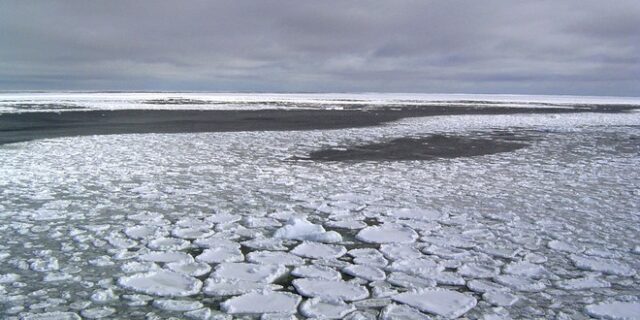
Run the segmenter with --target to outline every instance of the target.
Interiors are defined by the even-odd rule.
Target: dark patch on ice
[[[297,294],[297,292],[294,286],[293,285],[293,280],[298,279],[289,272],[287,272],[287,274],[277,279],[273,282],[273,284],[282,286],[283,289],[281,291],[291,292],[292,293]]]
[[[204,249],[199,247],[191,247],[186,250],[186,253],[194,257],[194,258],[199,255],[204,251]]]
[[[72,104],[48,103],[18,103],[14,104],[10,104],[5,106],[17,110],[21,110],[31,111],[52,110],[58,110],[81,109],[86,109],[88,108],[83,106]]]
[[[383,142],[349,146],[341,148],[331,148],[311,152],[308,157],[294,157],[290,160],[337,161],[393,161],[416,160],[430,160],[454,158],[479,156],[505,152],[510,152],[529,146],[525,141],[530,139],[500,131],[497,135],[484,137],[472,136],[458,136],[437,134],[425,137],[408,137],[398,138]]]
[[[241,252],[245,257],[250,253],[254,251],[259,251],[258,249],[254,249],[246,246],[245,245],[241,245],[240,250]]]

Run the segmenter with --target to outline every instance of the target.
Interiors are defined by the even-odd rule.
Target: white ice
[[[607,302],[596,304],[591,304],[586,307],[586,312],[590,315],[601,319],[620,320],[631,320],[640,319],[640,302],[617,302]]]
[[[286,252],[262,251],[253,251],[247,255],[247,261],[250,262],[260,264],[279,264],[289,266],[296,266],[304,264],[304,260],[298,256]]]
[[[298,245],[290,252],[302,257],[318,259],[328,259],[342,257],[347,251],[345,247],[340,245],[335,245],[325,244],[314,242],[310,242],[306,241]]]
[[[167,299],[157,299],[153,301],[153,306],[160,309],[164,310],[173,311],[190,311],[202,308],[203,304],[198,301],[185,300]]]
[[[469,295],[450,290],[442,289],[424,289],[419,291],[402,293],[392,297],[393,300],[416,308],[422,311],[444,317],[451,318],[456,318],[461,316],[477,305],[476,299]]]
[[[152,271],[147,273],[136,274],[129,276],[122,277],[117,281],[122,287],[136,291],[152,295],[174,297],[189,296],[199,293],[202,286],[202,282],[195,278],[184,275],[184,274],[171,271]]]
[[[348,304],[341,300],[331,300],[316,298],[312,298],[303,302],[300,308],[300,311],[302,315],[309,318],[326,319],[344,319],[345,316],[356,309],[352,304]]]
[[[355,284],[343,281],[336,281],[320,279],[304,278],[293,280],[293,284],[297,291],[301,294],[308,297],[315,297],[333,300],[338,299],[348,301],[360,300],[369,297],[369,292],[365,287]]]
[[[341,235],[334,231],[326,231],[323,226],[312,223],[303,218],[293,218],[286,223],[288,224],[275,231],[273,236],[276,238],[281,238],[297,240],[302,240],[331,243],[337,243],[342,241]]]
[[[212,274],[212,278],[221,279],[236,280],[265,283],[272,283],[278,278],[282,276],[287,272],[287,268],[282,265],[269,264],[267,265],[247,263],[223,263],[218,265]]]
[[[636,272],[633,268],[622,262],[616,260],[610,259],[591,257],[582,256],[574,255],[569,256],[573,262],[578,268],[591,271],[595,271],[610,274],[624,276],[632,276],[636,274]]]
[[[245,260],[244,256],[239,248],[235,248],[227,247],[221,246],[223,247],[217,247],[205,249],[200,255],[196,256],[196,261],[213,264],[215,263],[230,262],[239,262]]]
[[[370,243],[412,243],[418,238],[418,234],[411,228],[404,226],[392,224],[385,224],[380,226],[373,226],[362,229],[356,236],[356,238],[362,241]]]
[[[273,290],[281,289],[282,287],[278,285],[243,280],[229,279],[210,278],[205,281],[203,289],[203,293],[212,296],[228,296],[239,295],[254,291]]]
[[[334,269],[330,267],[318,265],[306,265],[304,266],[300,266],[295,268],[291,271],[291,275],[298,277],[309,278],[316,278],[330,280],[338,280],[342,279],[341,273]]]
[[[221,304],[221,309],[232,314],[261,314],[268,313],[291,314],[296,312],[297,307],[301,300],[300,296],[285,292],[275,292],[266,291],[262,292],[253,292],[232,298],[227,300]]]

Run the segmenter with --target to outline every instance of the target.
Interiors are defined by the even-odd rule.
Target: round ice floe
[[[505,287],[494,282],[489,281],[485,280],[472,280],[468,282],[467,281],[466,285],[469,289],[475,292],[482,293],[490,292],[495,291],[508,291],[509,289]]]
[[[82,318],[78,314],[71,312],[61,312],[55,311],[57,312],[48,312],[33,314],[25,314],[20,317],[21,320],[79,320]]]
[[[341,273],[331,267],[315,265],[306,265],[297,267],[291,271],[291,275],[298,277],[309,278],[316,278],[330,280],[340,280],[342,277]]]
[[[163,214],[158,213],[144,212],[145,213],[140,213],[127,216],[127,219],[138,221],[149,221],[160,220],[164,218]]]
[[[144,262],[132,261],[126,263],[121,266],[121,270],[126,273],[137,273],[150,271],[155,270],[160,270],[160,267],[154,262]]]
[[[485,264],[473,263],[467,263],[459,267],[457,271],[460,275],[472,278],[491,278],[499,274],[499,268]]]
[[[341,235],[334,231],[326,231],[323,226],[314,224],[308,221],[304,218],[293,218],[287,222],[287,224],[274,232],[274,238],[280,238],[298,240],[302,240],[331,243],[337,243],[342,241]]]
[[[111,289],[107,289],[103,290],[97,290],[92,294],[90,298],[93,302],[104,303],[111,301],[118,300],[119,296]]]
[[[556,286],[563,289],[568,290],[582,290],[594,288],[608,288],[612,284],[605,280],[592,276],[593,277],[588,277],[572,279],[556,282]]]
[[[400,260],[416,258],[423,256],[423,254],[411,245],[403,244],[383,244],[380,246],[380,250],[388,259],[395,260]]]
[[[184,315],[187,319],[200,320],[231,320],[232,318],[216,311],[215,315],[210,308],[206,308],[202,308],[190,311],[184,313]]]
[[[153,306],[160,309],[164,310],[173,311],[182,311],[180,312],[195,310],[203,307],[202,303],[198,301],[181,300],[169,299],[158,299],[153,301]]]
[[[443,285],[462,286],[466,284],[464,278],[453,272],[439,271],[434,271],[430,273],[425,273],[420,276],[435,280],[439,284]]]
[[[215,248],[219,247],[234,248],[239,248],[241,247],[240,243],[230,240],[221,238],[216,235],[212,237],[201,238],[194,240],[194,244],[200,247],[205,248]]]
[[[111,266],[115,264],[110,256],[102,255],[104,256],[99,256],[95,258],[88,261],[91,265],[100,267]]]
[[[586,257],[575,255],[571,255],[570,258],[576,266],[580,269],[592,271],[602,272],[608,274],[623,276],[632,276],[636,274],[636,271],[631,267],[622,262],[611,259],[598,258],[592,257]]]
[[[177,272],[182,273],[189,276],[194,276],[196,277],[204,275],[211,271],[211,267],[209,264],[202,262],[174,262],[168,263],[165,267],[170,270]]]
[[[217,247],[213,248],[205,249],[201,254],[196,257],[196,260],[200,262],[211,263],[234,262],[244,261],[244,256],[239,248],[223,247]]]
[[[363,248],[359,249],[353,249],[348,252],[348,254],[354,257],[353,262],[357,264],[373,266],[382,268],[388,264],[388,260],[384,258],[384,255],[379,251],[375,249],[371,248]]]
[[[604,248],[590,248],[584,251],[584,255],[595,256],[605,258],[610,258],[615,259],[620,258],[624,255],[622,253],[615,250],[611,250]]]
[[[366,227],[368,225],[364,222],[359,220],[339,220],[337,221],[328,221],[325,225],[333,228],[337,228],[355,230],[361,229]]]
[[[434,279],[428,279],[416,276],[411,275],[401,272],[392,272],[387,279],[388,282],[394,285],[406,288],[411,288],[420,289],[430,287],[435,287],[437,283]]]
[[[546,271],[544,267],[540,265],[524,261],[516,262],[511,263],[505,267],[504,272],[510,274],[522,276],[527,277],[539,277],[545,273]]]
[[[126,249],[117,249],[119,250],[115,250],[111,251],[114,260],[127,260],[132,259],[137,257],[142,253],[139,251],[130,251]]]
[[[443,247],[451,248],[472,249],[476,249],[477,246],[475,242],[472,238],[466,236],[455,234],[448,234],[445,236],[441,236],[427,235],[422,237],[421,240],[425,242],[437,245]],[[502,254],[504,250],[509,248],[492,248],[488,250],[495,250],[498,254]]]
[[[247,254],[247,261],[250,262],[260,264],[279,264],[289,266],[295,266],[304,264],[304,260],[298,256],[288,253],[284,252],[264,251],[255,251]]]
[[[110,237],[106,239],[112,247],[123,249],[132,248],[138,245],[139,244],[135,241],[121,236],[117,237]]]
[[[565,242],[556,240],[552,240],[547,244],[549,248],[559,251],[567,252],[572,253],[579,253],[585,250],[584,249],[584,248]]]
[[[153,297],[148,295],[136,294],[130,294],[128,295],[122,295],[123,299],[128,300],[127,305],[132,306],[145,306],[147,305],[149,301],[153,300]],[[87,306],[82,306],[77,309],[82,309],[88,307],[89,304],[85,305]]]
[[[122,287],[136,291],[152,295],[173,297],[188,296],[196,294],[200,291],[202,284],[200,280],[175,272],[162,270],[122,277],[117,281]]]
[[[193,257],[187,253],[181,252],[174,252],[168,251],[170,252],[151,252],[138,256],[138,259],[143,261],[158,262],[162,263],[177,262],[193,262]]]
[[[271,283],[283,275],[287,272],[287,268],[282,265],[266,265],[247,263],[223,263],[218,265],[215,271],[212,275],[212,277],[217,279],[236,280],[267,283]]]
[[[603,319],[628,320],[640,319],[640,302],[606,302],[602,303],[589,305],[586,308],[586,312],[590,315],[599,318]]]
[[[0,274],[0,284],[12,283],[17,281],[20,279],[20,275],[13,273],[10,273],[6,274]]]
[[[494,278],[495,281],[501,284],[511,288],[517,291],[530,292],[536,292],[544,290],[546,286],[543,282],[527,278],[521,276],[509,275],[499,275]]]
[[[332,259],[320,259],[312,261],[312,263],[319,265],[331,267],[340,269],[348,266],[352,264],[346,261],[336,259],[338,258],[334,258]]]
[[[150,226],[145,225],[141,226],[135,226],[124,229],[124,233],[129,237],[135,239],[142,239],[151,238],[159,236],[166,234],[165,231],[155,226]]]
[[[428,247],[425,247],[422,251],[427,254],[437,256],[442,258],[451,259],[462,259],[470,255],[469,251],[464,249],[445,247],[436,245],[432,245]]]
[[[483,300],[484,300],[491,304],[495,306],[502,307],[507,307],[512,305],[519,300],[518,296],[517,296],[505,291],[490,291],[482,295]]]
[[[30,264],[30,268],[35,271],[40,272],[46,272],[55,271],[59,269],[59,264],[57,259],[53,257],[49,257],[48,259],[36,259]]]
[[[190,247],[190,242],[186,240],[182,239],[175,238],[161,237],[163,238],[158,238],[151,241],[147,245],[150,249],[167,251],[168,250],[181,250]]]
[[[370,243],[412,243],[418,238],[418,234],[414,230],[409,227],[391,224],[385,224],[380,226],[373,226],[362,229],[356,236],[356,238],[362,241]]]
[[[276,219],[268,217],[250,217],[248,216],[243,218],[243,225],[248,228],[260,228],[275,227],[279,227],[283,224]]]
[[[378,268],[372,266],[360,265],[352,265],[342,269],[343,272],[352,276],[364,279],[369,281],[373,281],[384,280],[386,276],[384,271]]]
[[[68,273],[62,272],[50,272],[52,273],[48,273],[44,276],[43,281],[48,282],[53,282],[64,281],[80,279],[80,277],[78,277],[74,279],[74,276]]]
[[[214,234],[213,230],[207,228],[193,227],[188,227],[186,228],[177,228],[172,230],[171,233],[173,236],[184,239],[189,239],[191,240],[199,238],[205,238],[210,236]]]
[[[445,214],[434,210],[426,209],[422,209],[402,208],[404,209],[392,210],[387,213],[389,216],[401,219],[409,219],[420,220],[433,221],[441,219],[447,216]]]
[[[206,217],[205,220],[212,223],[220,224],[224,224],[231,223],[239,221],[242,217],[238,215],[221,213],[222,214],[216,214]]]
[[[413,259],[399,260],[393,262],[387,269],[391,271],[398,271],[416,275],[420,276],[426,274],[431,274],[438,271],[442,271],[444,269],[442,267],[432,260],[427,258],[417,258]]]
[[[546,256],[535,253],[529,253],[524,256],[525,261],[532,263],[539,264],[541,264],[547,262],[548,260]]]
[[[366,288],[355,284],[343,281],[335,281],[320,279],[314,279],[305,278],[301,279],[297,279],[293,280],[293,284],[297,291],[301,294],[308,297],[315,297],[332,300],[337,299],[348,301],[360,300],[368,297],[369,293]]]
[[[339,300],[330,300],[315,298],[306,301],[301,305],[300,310],[302,315],[309,318],[328,319],[342,319],[349,313],[357,309],[352,305]]]
[[[506,259],[513,259],[521,250],[520,248],[498,247],[489,246],[481,248],[481,251],[492,256],[493,256]]]
[[[85,309],[81,311],[81,315],[85,318],[90,319],[99,319],[108,317],[114,314],[117,311],[113,308],[104,306],[102,307],[97,307],[93,308]]]
[[[382,311],[380,315],[380,320],[393,320],[397,319],[410,320],[428,320],[432,319],[431,317],[426,315],[414,308],[406,305],[389,304]]]
[[[471,296],[455,291],[443,289],[424,289],[419,291],[402,293],[391,297],[394,301],[406,304],[425,312],[449,318],[456,318],[461,316],[477,305],[477,300]]]
[[[290,252],[296,255],[309,258],[320,259],[327,259],[336,258],[340,257],[345,254],[347,250],[344,246],[338,245],[333,245],[325,244],[314,242],[304,242],[296,247]]]
[[[361,256],[353,259],[353,263],[361,265],[366,265],[383,268],[384,267],[388,265],[389,261],[382,256]]]
[[[283,288],[278,285],[257,282],[237,280],[208,278],[205,282],[203,290],[204,293],[211,296],[227,296],[244,294],[248,292],[270,290],[277,290]]]
[[[284,245],[284,241],[282,239],[270,238],[258,238],[242,242],[242,245],[255,250],[262,250],[281,251],[285,251],[289,249]]]
[[[389,283],[390,282],[382,281],[377,281],[369,284],[371,288],[371,294],[373,298],[387,298],[391,296],[399,293],[394,286]],[[435,286],[435,281],[434,284]]]
[[[284,292],[272,292],[267,291],[263,292],[252,292],[236,297],[227,300],[220,305],[222,310],[231,314],[260,314],[267,313],[292,314],[297,312],[297,307],[301,300],[300,296]]]
[[[199,218],[187,217],[188,218],[183,218],[175,222],[176,226],[192,228],[211,229],[214,225],[212,223],[208,221],[203,221],[203,220]]]
[[[356,257],[383,257],[382,253],[376,249],[372,248],[355,248],[357,249],[352,249],[348,251],[348,255],[349,255],[355,258]]]

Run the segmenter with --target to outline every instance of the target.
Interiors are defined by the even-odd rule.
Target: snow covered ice
[[[126,288],[152,295],[163,296],[187,296],[196,294],[200,291],[202,284],[200,280],[186,276],[182,274],[169,271],[159,271],[157,272],[151,272],[143,274],[136,274],[129,276],[123,277],[119,279],[119,284]]]
[[[431,317],[583,319],[638,319],[640,288],[640,170],[640,112],[614,114],[476,115],[409,118],[371,128],[278,132],[241,132],[109,135],[47,139],[0,146],[0,315],[8,319],[145,318],[148,313],[163,318],[275,318],[306,317],[369,319],[427,319]],[[426,161],[384,161],[322,162],[289,160],[292,155],[305,155],[320,148],[358,145],[432,133],[468,137],[502,136],[506,139],[525,138],[529,146],[512,152]],[[96,109],[149,107],[147,94],[138,94],[135,101],[120,105],[109,94],[96,101]],[[318,108],[336,107],[337,98],[297,96]],[[240,106],[248,97],[231,96],[224,98]],[[44,94],[33,98],[41,102],[62,98]],[[366,97],[374,106],[387,98],[373,95]],[[90,104],[91,97],[81,96],[75,106]],[[4,108],[19,112],[7,102]]]
[[[393,300],[416,308],[422,311],[449,318],[456,318],[461,316],[475,306],[477,302],[475,298],[458,292],[444,289],[424,289],[414,292],[407,292],[399,294],[393,297]]]

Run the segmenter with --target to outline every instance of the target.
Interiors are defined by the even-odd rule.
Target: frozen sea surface
[[[586,114],[462,116],[412,118],[373,128],[284,132],[251,132],[91,136],[42,140],[0,146],[0,313],[3,319],[158,318],[226,319],[232,317],[275,319],[311,316],[362,319],[426,319],[430,317],[587,319],[593,316],[608,319],[637,319],[640,302],[640,129],[640,113]],[[426,161],[290,161],[292,155],[304,155],[319,149],[387,141],[408,136],[418,137],[433,134],[460,136],[495,136],[496,131],[527,139],[529,147],[497,154]]]
[[[150,92],[0,92],[0,113],[16,113],[50,111],[56,112],[100,110],[261,110],[288,109],[330,109],[371,108],[395,106],[423,106],[444,105],[452,107],[460,106],[464,107],[471,106],[534,107],[538,108],[583,106],[603,104],[616,105],[640,105],[640,98],[632,97],[561,96],[545,95],[454,94],[376,93],[331,93],[327,94],[317,93],[300,94],[296,93],[218,93]]]

